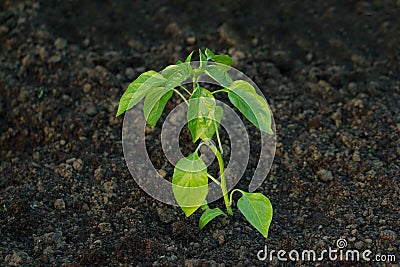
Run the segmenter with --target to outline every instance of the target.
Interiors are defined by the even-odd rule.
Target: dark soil
[[[257,259],[257,252],[267,245],[270,250],[311,249],[320,250],[336,247],[336,239],[345,238],[349,248],[396,255],[398,265],[400,258],[400,64],[400,1],[276,1],[259,5],[248,1],[100,1],[78,0],[62,1],[30,0],[24,1],[2,0],[0,4],[0,257],[0,266],[248,266],[268,264]],[[126,167],[121,144],[122,117],[114,118],[118,102],[128,83],[147,69],[159,70],[185,57],[191,50],[206,47],[220,53],[228,53],[234,58],[236,67],[254,80],[268,99],[275,117],[278,140],[275,161],[266,181],[259,190],[269,197],[275,209],[269,239],[264,239],[238,212],[228,219],[218,219],[201,231],[197,229],[198,214],[186,219],[179,208],[165,205],[153,199],[138,187]],[[367,263],[325,261],[310,265],[359,265]],[[166,168],[167,175],[171,176],[171,169]],[[157,129],[151,138],[157,139]],[[153,142],[155,152],[159,142]],[[384,265],[373,261],[370,265]]]

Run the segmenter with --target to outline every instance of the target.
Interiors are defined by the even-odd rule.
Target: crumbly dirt
[[[370,250],[375,254],[393,254],[400,262],[400,74],[400,5],[398,1],[276,1],[264,4],[248,1],[132,1],[46,0],[24,1],[2,0],[0,7],[0,266],[261,266],[272,262],[257,260],[257,252],[267,245],[269,250],[314,249],[319,251],[335,247],[339,237],[347,240],[349,249]],[[275,118],[278,140],[275,160],[266,180],[259,190],[269,197],[274,207],[274,215],[268,239],[262,238],[237,211],[233,217],[219,219],[199,232],[197,228],[198,214],[186,219],[179,208],[165,205],[153,199],[137,186],[126,167],[121,144],[122,117],[114,118],[118,101],[128,83],[147,69],[159,70],[185,56],[192,50],[205,47],[233,56],[236,67],[254,80],[268,99]],[[353,266],[363,265],[384,266],[392,263],[328,261],[318,262],[289,262],[288,265]],[[154,140],[148,147],[152,158],[160,157],[158,129],[148,136]],[[171,166],[156,162],[169,178],[172,173]],[[245,188],[249,179],[244,179],[238,186]],[[171,109],[178,99],[174,98],[166,109]],[[255,138],[251,149],[258,151]],[[272,264],[280,264],[275,256]],[[223,207],[220,200],[214,204]]]

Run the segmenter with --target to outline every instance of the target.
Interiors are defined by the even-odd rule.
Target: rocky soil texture
[[[28,0],[22,1],[2,0],[0,7],[0,266],[260,266],[267,263],[257,260],[257,252],[267,245],[270,250],[310,249],[321,250],[336,247],[336,241],[343,237],[348,243],[347,248],[396,255],[398,265],[400,260],[400,74],[400,3],[396,1],[278,1],[262,4],[245,1],[144,1]],[[254,80],[268,99],[276,122],[278,141],[275,160],[266,181],[259,190],[269,197],[275,209],[269,238],[265,239],[252,228],[239,213],[226,219],[221,218],[199,232],[197,228],[198,214],[186,219],[179,208],[164,205],[150,197],[136,185],[125,164],[121,142],[122,118],[114,118],[118,101],[128,83],[145,70],[162,68],[183,58],[192,50],[207,47],[219,53],[228,53],[234,58],[236,67]],[[159,128],[148,135],[152,141],[148,148],[151,158],[159,158]],[[360,266],[367,263],[322,261],[311,265]],[[155,162],[166,177],[172,176],[172,166]],[[255,157],[238,187],[246,188]],[[257,131],[248,124],[249,131],[254,131],[253,149],[257,151]],[[377,266],[391,263],[370,262]]]

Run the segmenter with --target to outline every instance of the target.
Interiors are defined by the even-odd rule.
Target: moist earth
[[[3,0],[0,6],[0,266],[256,266],[281,264],[275,254],[272,260],[260,261],[256,253],[267,245],[269,250],[336,249],[338,239],[346,239],[348,249],[371,250],[373,254],[396,255],[396,262],[353,262],[324,260],[317,262],[288,261],[286,265],[355,266],[393,266],[400,261],[400,145],[400,64],[400,1],[273,1],[171,1],[76,1],[19,1]],[[124,160],[121,139],[123,117],[115,117],[119,99],[129,83],[143,71],[151,69],[158,71],[186,56],[193,50],[207,47],[218,53],[227,53],[233,57],[235,67],[253,79],[268,99],[276,123],[277,148],[274,162],[266,180],[258,190],[268,196],[275,208],[268,239],[264,238],[236,211],[233,217],[217,219],[201,231],[197,228],[199,213],[187,218],[180,209],[157,201],[140,189],[131,176]],[[164,161],[159,136],[165,113],[154,130],[147,129],[147,149],[154,165],[166,179],[170,179],[174,166]],[[251,137],[251,156],[247,170],[238,187],[246,190],[257,162],[260,146],[259,132],[244,120]],[[187,153],[193,148],[186,128],[181,134],[182,152]],[[174,97],[166,107],[166,114],[181,100]],[[229,148],[229,139],[225,134],[224,141]],[[217,201],[214,206],[223,207],[222,201]]]

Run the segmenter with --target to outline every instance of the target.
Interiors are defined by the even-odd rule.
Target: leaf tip
[[[124,113],[124,111],[119,109],[118,110],[115,116],[115,117],[119,117],[120,115]]]
[[[181,207],[181,208],[185,214],[186,217],[190,217],[199,207]]]
[[[270,135],[274,135],[274,133],[271,127],[270,127],[266,129],[263,129],[263,131]]]
[[[193,50],[186,59],[185,62],[186,63],[190,63],[191,61],[192,56],[194,52]]]

